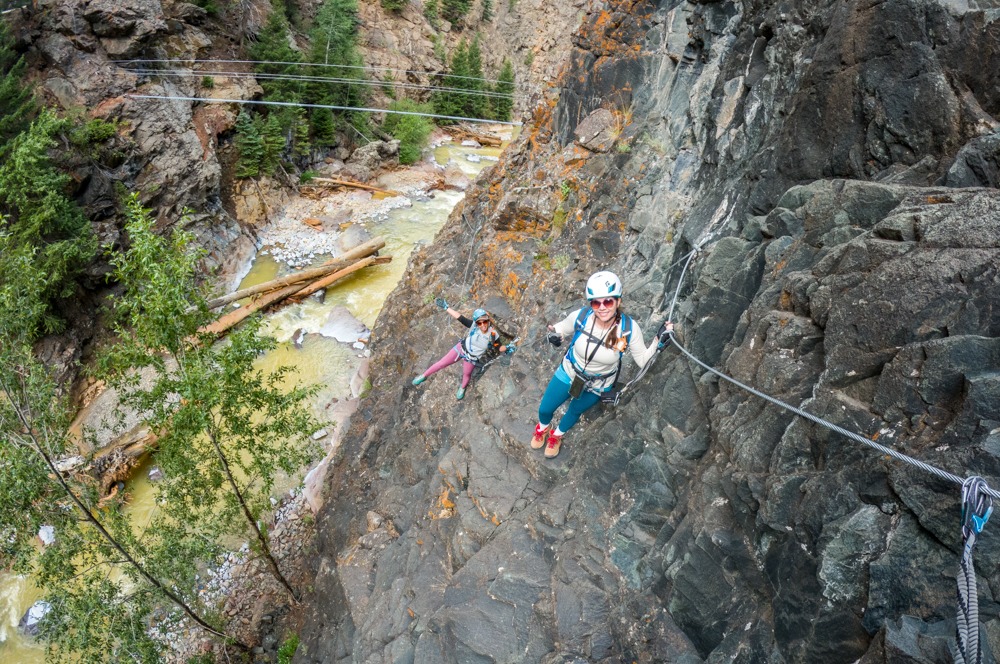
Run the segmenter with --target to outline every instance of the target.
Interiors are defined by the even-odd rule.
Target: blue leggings
[[[551,421],[555,412],[569,397],[570,384],[560,377],[566,375],[560,368],[548,384],[539,407],[539,422],[546,427]],[[569,406],[559,422],[558,428],[564,433],[574,426],[584,412],[599,402],[600,396],[586,390],[578,397],[570,400]]]

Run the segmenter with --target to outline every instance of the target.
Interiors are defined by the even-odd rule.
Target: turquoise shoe
[[[456,398],[457,400],[461,400],[464,398],[465,394],[465,388],[459,387],[456,392]]]
[[[418,376],[412,380],[412,385],[417,386],[424,382],[426,380],[426,376],[420,375]]]

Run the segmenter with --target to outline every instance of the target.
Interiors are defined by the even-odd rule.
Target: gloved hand
[[[439,297],[434,300],[435,304],[443,310],[446,310],[450,307],[446,299],[441,297]]]
[[[666,345],[673,330],[673,324],[669,321],[665,321],[660,327],[657,332],[658,345],[658,349],[662,349]]]
[[[554,332],[547,333],[547,341],[554,346],[559,347],[562,343],[562,335]]]
[[[516,350],[516,344],[512,343],[507,344],[507,345],[505,353],[508,355],[512,355]]]

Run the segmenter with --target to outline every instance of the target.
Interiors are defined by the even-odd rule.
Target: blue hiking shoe
[[[456,392],[456,398],[457,400],[461,400],[464,398],[465,394],[465,388],[461,387],[459,387]]]
[[[418,376],[412,380],[412,385],[417,386],[424,382],[427,379],[424,375],[420,375]]]

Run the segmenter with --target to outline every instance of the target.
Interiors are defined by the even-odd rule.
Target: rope
[[[891,457],[962,486],[962,526],[963,548],[957,580],[957,592],[958,602],[956,628],[956,645],[952,645],[952,653],[956,664],[982,664],[982,654],[979,641],[978,598],[976,579],[972,554],[974,546],[992,511],[992,498],[1000,498],[1000,493],[990,488],[983,478],[976,476],[963,478],[877,443],[867,438],[777,399],[743,383],[717,370],[701,361],[682,346],[671,331],[669,337],[674,346],[685,356],[709,372],[756,396],[850,439],[863,444]],[[689,254],[674,294],[667,320],[671,319],[688,266],[703,243]]]

